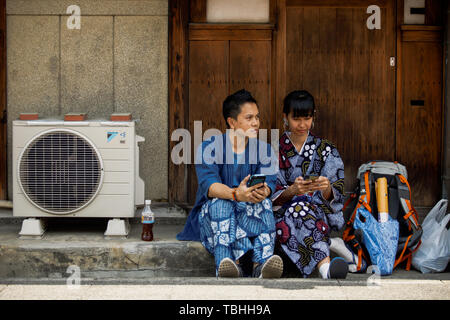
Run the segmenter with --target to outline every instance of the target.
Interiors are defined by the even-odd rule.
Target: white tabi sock
[[[358,263],[358,256],[351,251],[346,247],[344,242],[343,239],[339,238],[331,238],[331,242],[330,249],[341,257],[345,259],[345,261],[349,263],[353,263],[353,256],[354,258],[355,270],[356,272],[356,267]],[[351,267],[352,266],[349,266],[349,270],[350,272],[354,272]]]
[[[323,263],[319,268],[319,272],[323,279],[328,279],[328,273],[330,265],[330,263]]]

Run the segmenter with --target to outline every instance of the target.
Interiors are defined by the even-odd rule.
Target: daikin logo
[[[118,132],[107,132],[107,142],[110,142],[114,137],[118,135]]]

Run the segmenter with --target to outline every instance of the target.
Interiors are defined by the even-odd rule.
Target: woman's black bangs
[[[291,108],[292,116],[295,117],[313,117],[314,113],[314,106],[313,106],[309,103],[293,103],[292,105],[291,103]]]

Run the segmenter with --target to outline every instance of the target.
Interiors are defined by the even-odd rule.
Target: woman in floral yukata
[[[344,220],[342,211],[344,198],[344,165],[337,149],[330,141],[314,136],[310,132],[314,125],[315,106],[313,97],[308,91],[293,91],[285,97],[283,109],[285,129],[288,130],[280,137],[279,154],[279,160],[280,170],[277,177],[276,192],[272,195],[273,207],[276,217],[277,243],[285,254],[296,266],[304,278],[309,276],[317,267],[322,278],[345,278],[348,271],[348,263],[354,263],[354,257],[346,247],[341,239],[330,239],[331,229],[339,230],[344,224]],[[346,258],[337,257],[330,261],[330,246],[334,246],[335,251]]]

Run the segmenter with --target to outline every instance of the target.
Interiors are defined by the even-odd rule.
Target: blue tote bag
[[[369,253],[372,265],[377,265],[380,275],[390,275],[393,270],[397,250],[399,235],[399,226],[398,221],[394,220],[389,216],[389,221],[381,223],[377,221],[367,209],[361,207],[358,210],[354,222],[354,229],[361,229],[362,233],[362,241]]]

